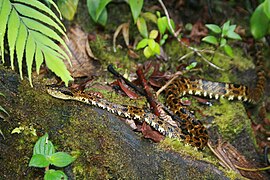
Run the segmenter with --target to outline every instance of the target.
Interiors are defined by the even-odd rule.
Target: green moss
[[[160,143],[159,142],[159,147],[166,149],[173,150],[185,156],[188,155],[193,158],[204,161],[209,162],[212,164],[218,165],[218,162],[216,158],[212,156],[212,155],[208,148],[206,148],[202,151],[199,151],[194,148],[194,147],[179,141],[178,139],[174,139],[166,138],[165,140]]]

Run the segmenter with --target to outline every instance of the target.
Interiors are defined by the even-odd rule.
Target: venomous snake
[[[169,85],[165,91],[166,102],[171,111],[179,117],[174,124],[172,124],[151,113],[149,109],[140,108],[135,106],[118,105],[108,101],[96,95],[79,92],[72,92],[69,90],[53,86],[48,86],[47,91],[51,96],[61,99],[68,100],[74,100],[86,103],[87,104],[99,107],[119,116],[130,119],[136,120],[140,122],[145,122],[165,136],[172,138],[177,138],[199,149],[203,149],[206,145],[209,137],[206,129],[200,121],[196,119],[194,115],[184,106],[180,103],[180,98],[186,94],[202,96],[217,99],[221,97],[231,100],[239,100],[255,104],[259,101],[264,92],[265,82],[266,80],[262,65],[262,56],[259,51],[255,56],[257,72],[257,83],[255,88],[250,88],[246,86],[229,83],[216,82],[199,79],[191,79],[184,77],[177,78]]]

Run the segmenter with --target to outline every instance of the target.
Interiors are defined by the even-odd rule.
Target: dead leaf
[[[88,77],[96,74],[98,71],[100,67],[100,63],[96,57],[94,55],[89,45],[88,36],[88,34],[83,31],[82,30],[78,25],[75,25],[68,30],[67,35],[70,41],[66,41],[66,43],[70,50],[72,54],[72,57],[70,57],[72,65],[72,68],[70,65],[67,61],[64,61],[68,69],[73,77]]]
[[[116,82],[116,84],[120,87],[122,91],[124,91],[127,96],[132,99],[137,99],[139,96],[135,93],[132,91],[122,83],[122,81],[118,79]]]
[[[196,42],[199,43],[203,37],[207,36],[208,31],[207,29],[201,21],[198,21],[193,25],[192,30],[190,34],[191,39]]]
[[[124,23],[120,25],[119,25],[116,30],[113,36],[113,49],[115,53],[116,51],[116,40],[118,36],[122,29],[122,34],[124,38],[125,43],[128,48],[129,44],[129,23]]]

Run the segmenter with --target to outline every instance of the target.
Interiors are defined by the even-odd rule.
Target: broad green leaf
[[[10,1],[6,0],[5,0],[1,2],[2,6],[1,5],[0,17],[1,21],[0,26],[0,45],[2,61],[5,62],[4,57],[4,37],[6,30],[8,18],[11,11],[12,10]]]
[[[64,56],[66,60],[67,59],[70,63],[70,59],[63,49],[59,47],[56,43],[46,36],[40,33],[35,31],[29,30],[30,36],[31,34],[34,38],[36,42],[37,41],[55,50]]]
[[[222,37],[226,36],[227,33],[229,29],[230,25],[230,21],[229,20],[223,24],[222,29]]]
[[[43,168],[48,167],[50,163],[44,155],[40,154],[36,154],[32,156],[30,161],[29,164],[30,168],[31,166],[34,167],[38,167]]]
[[[156,24],[157,23],[157,19],[156,15],[150,12],[144,12],[146,13],[141,13],[141,17],[143,17],[147,22],[149,20]]]
[[[99,17],[98,19],[97,16],[96,12],[98,8],[101,1],[102,0],[87,0],[87,3],[88,11],[91,17],[95,22],[100,24],[104,26],[106,25],[107,19],[107,12],[106,8],[104,8]]]
[[[163,34],[164,34],[167,28],[167,18],[165,17],[161,17],[163,18],[158,18],[157,23],[158,28],[160,33]]]
[[[70,74],[62,60],[56,56],[50,55],[52,54],[45,53],[44,55],[47,67],[58,76],[64,81],[66,86],[68,86],[68,82],[74,79],[70,76]]]
[[[161,48],[159,44],[156,42],[155,41],[155,46],[153,50],[156,54],[160,55],[160,48]]]
[[[230,25],[228,31],[228,32],[232,31],[230,32],[234,32],[236,28],[236,25]]]
[[[35,55],[36,69],[37,74],[39,74],[39,71],[41,66],[43,62],[43,55],[41,50],[37,45]]]
[[[214,24],[206,24],[205,26],[213,32],[217,34],[220,34],[222,30],[221,29],[220,27]]]
[[[141,8],[142,10],[144,0],[130,0],[128,1],[131,9],[132,14],[134,21],[135,24],[137,22],[137,18],[138,18],[141,12]]]
[[[107,10],[105,7],[104,9],[99,17],[97,22],[103,26],[105,26],[107,22],[108,16]]]
[[[21,79],[23,79],[22,66],[24,51],[27,38],[28,34],[27,35],[27,30],[24,24],[22,23],[20,23],[19,32],[18,31],[19,36],[17,37],[16,46],[16,51],[18,64],[19,72]]]
[[[60,167],[64,167],[72,163],[75,159],[71,156],[68,154],[64,152],[57,152],[48,157],[51,164],[53,164],[55,166]]]
[[[92,19],[96,22],[97,22],[96,19],[96,9],[98,8],[100,1],[101,0],[87,0],[87,3],[88,11]]]
[[[152,39],[156,39],[158,35],[158,31],[156,30],[152,30],[149,35],[149,38]]]
[[[142,39],[138,44],[136,48],[137,50],[145,47],[145,45],[146,47],[148,43],[148,39],[144,38],[146,39]]]
[[[43,134],[43,136],[39,138],[34,147],[33,151],[33,155],[40,154],[46,156],[48,156],[54,154],[55,152],[54,146],[50,140],[48,140],[48,135],[46,132],[44,136]]]
[[[96,10],[96,19],[94,20],[98,21],[101,15],[104,10],[106,11],[106,5],[110,2],[112,1],[110,0],[100,0],[100,2],[98,8]]]
[[[166,17],[167,28],[170,33],[173,34],[173,33],[169,25],[167,18]],[[175,24],[173,20],[171,19],[170,18],[170,23],[171,25],[173,30],[175,30]]]
[[[227,36],[228,38],[237,40],[241,40],[243,38],[239,37],[241,36],[239,35],[233,31],[228,31]]]
[[[36,45],[32,36],[28,36],[26,44],[26,61],[28,76],[31,87],[32,85],[33,87],[32,82],[32,76],[31,78],[32,68],[33,61]]]
[[[148,47],[145,47],[143,52],[146,58],[148,58],[154,55],[154,53],[151,49],[151,48],[147,46]]]
[[[218,45],[218,41],[217,41],[216,37],[212,36],[207,36],[203,38],[202,41],[215,45]]]
[[[42,24],[37,21],[33,20],[29,18],[25,18],[23,17],[21,18],[24,23],[28,28],[33,30],[38,31],[43,34],[44,34],[53,39],[59,42],[60,42],[60,43],[71,56],[71,53],[69,49],[63,39],[54,31],[46,26]]]
[[[265,36],[266,35],[269,28],[269,22],[270,22],[268,18],[264,12],[263,8],[263,4],[260,4],[255,10],[251,17],[250,22],[251,29],[251,33],[255,39],[259,39]]]
[[[66,36],[62,28],[56,23],[48,16],[32,8],[25,5],[20,4],[16,3],[13,3],[13,5],[18,12],[23,15],[27,17],[33,18],[44,23],[49,25],[53,27],[59,31],[62,35],[66,37]]]
[[[156,44],[156,42],[152,39],[148,39],[148,45],[152,51],[154,51]]]
[[[46,171],[45,172],[44,180],[67,180],[67,176],[66,175],[63,171],[51,169]]]
[[[267,19],[270,19],[270,0],[265,0],[263,4],[263,7],[265,15],[269,18]]]
[[[140,17],[137,19],[137,27],[140,33],[144,38],[148,38],[148,35],[147,26],[144,18]]]
[[[227,42],[228,41],[224,38],[221,38],[220,45],[220,47],[223,47]]]
[[[10,57],[11,65],[12,70],[14,70],[14,57],[15,45],[18,33],[18,31],[20,24],[20,20],[16,11],[13,9],[10,15],[8,22],[8,41],[10,53]]]
[[[231,57],[233,58],[234,56],[232,48],[227,44],[225,45],[224,46],[224,50],[226,53],[227,54]]]
[[[58,0],[57,3],[58,6],[64,18],[65,18],[70,21],[73,20],[75,14],[77,10],[78,2],[80,0]]]
[[[16,2],[20,2],[24,4],[26,4],[30,6],[35,6],[33,7],[37,8],[42,11],[46,12],[48,14],[56,20],[58,24],[60,24],[64,31],[65,30],[66,30],[64,25],[63,24],[59,19],[53,12],[52,10],[47,7],[47,6],[40,2],[36,0],[13,0]],[[51,1],[49,1],[50,3],[54,5],[55,4]],[[35,18],[37,17],[31,16],[29,17]],[[39,19],[37,20],[42,20],[43,22],[43,19]],[[57,23],[56,26],[58,26]],[[64,32],[63,35],[65,35]],[[47,17],[46,14],[45,16]],[[54,6],[56,7],[58,6]],[[59,8],[55,8],[57,9]]]

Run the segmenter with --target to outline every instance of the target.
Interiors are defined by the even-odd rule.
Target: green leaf
[[[43,55],[41,50],[37,45],[35,55],[36,69],[37,74],[39,74],[39,71],[44,59],[43,60]]]
[[[28,36],[28,38],[26,44],[26,61],[28,76],[31,87],[32,85],[33,87],[32,82],[31,74],[32,72],[32,67],[33,61],[36,45],[32,36]]]
[[[152,39],[156,39],[158,35],[158,31],[156,30],[152,30],[149,35],[149,38]]]
[[[154,55],[154,53],[151,49],[151,48],[147,46],[146,49],[145,47],[143,52],[146,58],[148,58]]]
[[[168,30],[172,35],[173,33],[170,28],[169,25],[167,18],[166,19],[166,23],[167,25],[166,26]],[[175,24],[173,20],[171,19],[170,18],[170,23],[171,25],[173,30],[175,30]]]
[[[157,23],[158,28],[160,33],[163,34],[164,34],[167,28],[167,23],[168,25],[167,20],[167,18],[165,17],[161,17],[163,18],[158,18]]]
[[[221,38],[220,45],[220,47],[223,47],[227,42],[228,41],[224,38]]]
[[[155,41],[155,46],[153,50],[156,54],[160,55],[160,48],[161,48],[159,44],[156,42]]]
[[[67,176],[66,175],[63,171],[51,169],[46,171],[45,172],[44,180],[67,180]]]
[[[222,30],[221,29],[220,27],[214,24],[206,24],[205,26],[213,32],[217,34],[220,34]]]
[[[144,0],[130,0],[128,1],[131,9],[132,14],[134,21],[135,24],[137,22],[137,18],[138,18],[141,12],[141,8],[142,10]]]
[[[148,34],[146,22],[145,22],[144,18],[140,17],[137,19],[137,27],[140,33],[144,38],[148,38]]]
[[[202,41],[212,44],[217,46],[218,45],[218,41],[217,41],[216,37],[212,36],[207,36],[203,38]]]
[[[65,27],[58,17],[54,14],[52,10],[47,7],[47,6],[40,2],[36,0],[13,0],[16,2],[20,2],[24,4],[26,4],[30,6],[34,6],[34,7],[39,9],[40,10],[45,12],[51,16],[56,22],[64,29],[62,30],[66,30]],[[46,20],[44,19],[38,19],[36,20],[42,20],[40,21]],[[31,16],[29,17],[36,18],[38,17]],[[50,3],[54,5],[54,4],[51,0]],[[65,33],[62,34],[65,36]],[[56,26],[58,26],[57,23]],[[31,9],[33,8],[29,8]],[[33,10],[29,10],[31,11]]]
[[[67,52],[71,55],[71,53],[69,49],[64,41],[56,32],[44,25],[36,21],[29,18],[25,18],[23,17],[21,18],[23,22],[28,28],[33,30],[38,31],[43,34],[45,34],[52,39],[56,40],[57,41],[64,47]],[[61,51],[62,53],[64,52],[62,51]]]
[[[29,164],[30,168],[31,166],[34,167],[39,167],[41,168],[48,167],[50,163],[44,155],[40,154],[36,154],[32,156],[30,161]]]
[[[225,46],[224,44],[224,50],[226,53],[228,55],[233,58],[234,56],[232,49],[227,43]]]
[[[222,37],[226,36],[230,26],[230,21],[229,20],[223,24],[222,29]]]
[[[64,167],[72,163],[75,159],[71,156],[68,154],[64,152],[58,152],[56,153],[55,153],[50,156],[49,155],[49,159],[50,163],[54,165],[55,166],[60,167]]]
[[[35,41],[43,44],[50,47],[50,48],[55,50],[59,52],[62,55],[70,62],[70,58],[68,56],[64,51],[63,49],[59,47],[56,43],[46,36],[36,31],[29,30],[29,34],[35,39]]]
[[[78,2],[80,0],[58,0],[57,3],[58,6],[64,18],[70,21],[72,21],[77,10]]]
[[[0,26],[0,45],[2,61],[5,62],[4,57],[4,36],[5,34],[9,15],[12,9],[11,7],[11,3],[7,0],[5,0],[1,2],[2,6],[1,5],[0,16],[1,21]]]
[[[185,70],[190,70],[196,67],[197,66],[197,62],[193,62],[185,68],[187,69]]]
[[[146,47],[148,43],[148,39],[146,38],[144,39],[142,39],[138,44],[136,48],[137,50],[145,47],[145,45]]]
[[[236,33],[232,31],[228,31],[227,36],[228,38],[238,40],[242,40],[242,38],[240,37],[241,36]]]
[[[270,0],[265,0],[263,3],[263,9],[265,14],[268,18],[269,20],[270,18]]]
[[[47,24],[53,27],[57,30],[63,35],[66,37],[66,36],[63,29],[48,16],[47,16],[40,12],[32,8],[25,5],[14,3],[13,4],[13,5],[18,12],[24,16],[35,19],[42,22],[43,23]]]
[[[260,4],[255,10],[251,17],[250,22],[251,29],[251,33],[255,39],[259,39],[265,36],[266,35],[269,28],[269,19],[264,12],[263,8],[263,4]]]
[[[156,42],[152,39],[148,39],[148,45],[152,51],[154,51],[156,44]]]
[[[141,17],[143,17],[147,22],[149,20],[156,24],[157,23],[157,19],[156,15],[150,12],[144,12],[146,13],[141,13]]]
[[[9,18],[8,29],[8,41],[10,53],[10,57],[11,65],[12,70],[14,70],[14,57],[15,45],[18,33],[18,28],[20,25],[20,20],[19,20],[17,12],[13,9],[11,13]]]
[[[110,0],[100,0],[100,2],[98,8],[96,10],[96,22],[100,17],[100,16],[105,9],[106,11],[106,8],[105,8],[108,3],[112,1]]]
[[[46,132],[44,136],[43,134],[43,136],[39,138],[34,147],[33,151],[33,155],[40,154],[46,156],[48,156],[54,154],[55,152],[54,146],[50,140],[48,140],[48,135]]]
[[[23,79],[22,66],[24,51],[27,38],[28,37],[27,30],[24,24],[22,23],[20,23],[19,32],[18,31],[19,36],[17,37],[16,46],[17,61],[18,61],[19,72],[21,79]]]
[[[54,56],[51,54],[46,52],[45,54],[44,52],[44,56],[46,60],[46,64],[48,68],[58,76],[64,81],[66,86],[68,86],[68,82],[74,79],[70,76],[70,74],[62,60],[56,56]],[[48,52],[51,50],[47,49]]]
[[[107,19],[107,12],[106,8],[103,8],[103,10],[99,16],[97,16],[97,9],[98,9],[100,4],[102,0],[87,0],[87,3],[88,11],[91,17],[95,22],[100,24],[104,26],[106,25]]]

